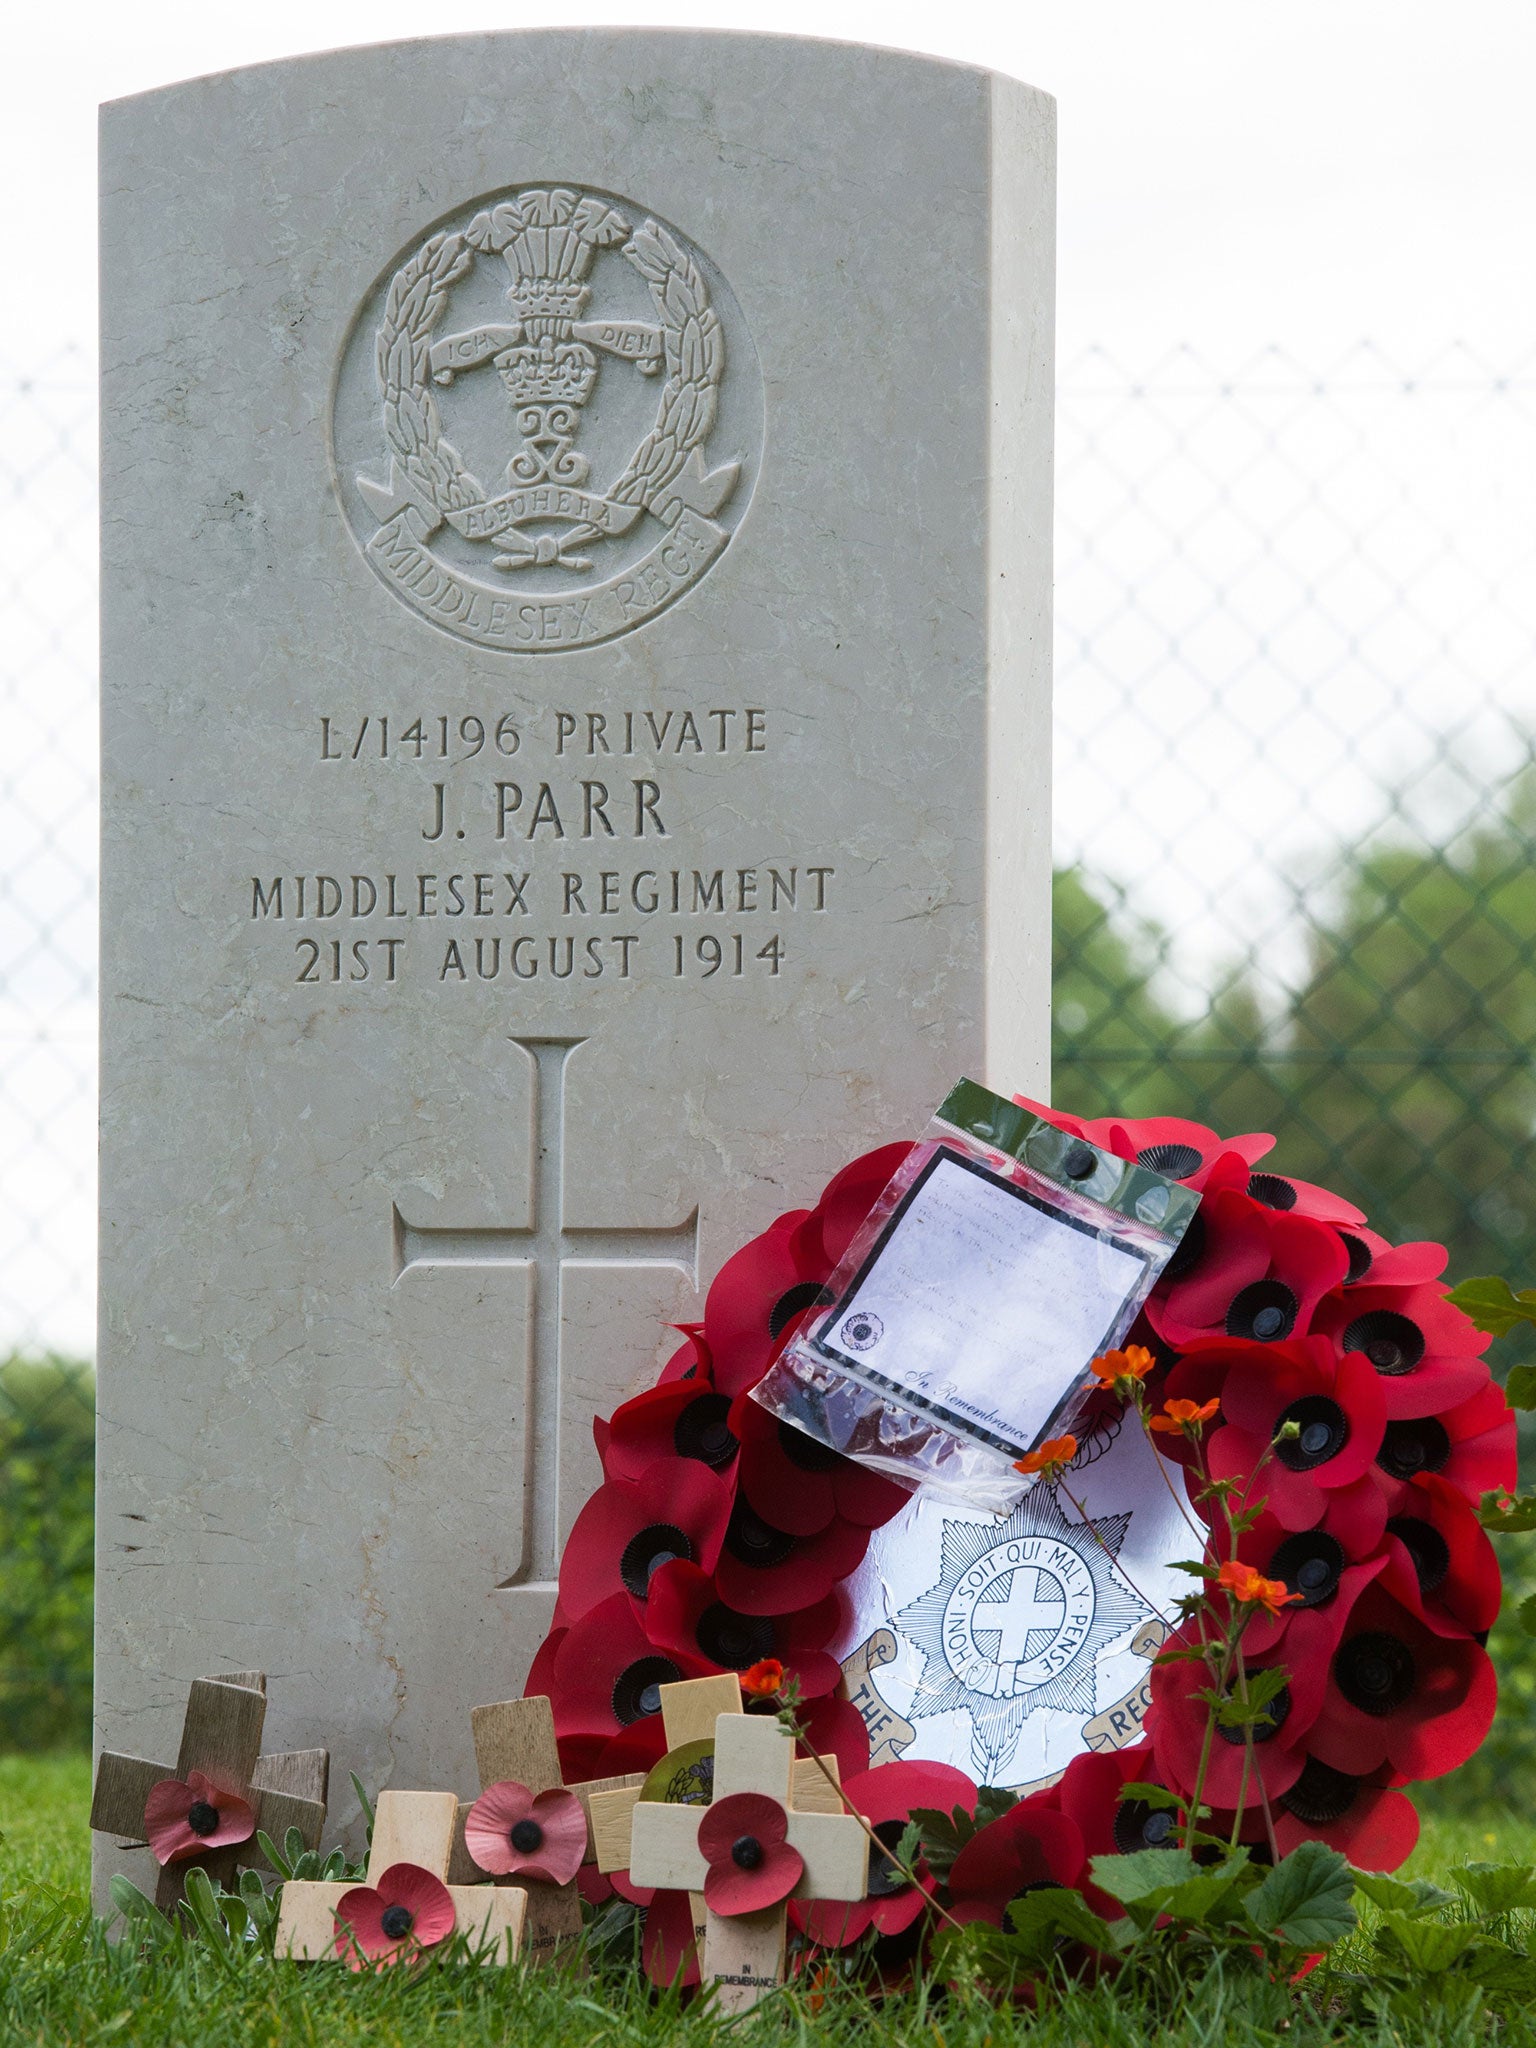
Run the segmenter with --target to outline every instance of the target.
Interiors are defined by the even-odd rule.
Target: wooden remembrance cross
[[[820,1769],[812,1759],[795,1760],[794,1742],[773,1717],[739,1712],[739,1687],[734,1679],[705,1679],[662,1688],[675,1697],[726,1686],[736,1690],[738,1710],[719,1712],[714,1722],[714,1800],[745,1792],[764,1794],[786,1807],[789,1842],[802,1856],[805,1871],[791,1896],[856,1901],[865,1897],[868,1878],[868,1838],[860,1822],[843,1811],[823,1779],[816,1797],[818,1810],[794,1803]],[[628,1867],[632,1883],[694,1893],[696,1911],[708,1869],[696,1838],[708,1806],[636,1801],[629,1809],[628,1844],[604,1843],[605,1821],[617,1820],[627,1795],[613,1793],[593,1802],[593,1828],[599,1839],[599,1868]],[[782,1981],[785,1943],[785,1902],[761,1911],[723,1917],[705,1907],[701,1975],[715,1980],[720,2008],[730,2011],[749,2009]]]
[[[525,1565],[505,1586],[557,1580],[561,1541],[559,1502],[561,1356],[564,1277],[568,1267],[619,1266],[673,1269],[698,1290],[698,1210],[678,1225],[609,1229],[567,1225],[563,1197],[565,1070],[571,1055],[585,1038],[513,1038],[532,1061],[533,1177],[531,1227],[414,1226],[393,1206],[393,1273],[396,1283],[413,1267],[515,1265],[532,1269],[531,1355],[532,1399],[528,1425]]]
[[[190,1688],[176,1767],[104,1751],[98,1764],[89,1822],[91,1829],[116,1836],[127,1846],[145,1840],[145,1803],[155,1785],[171,1777],[185,1781],[190,1771],[199,1771],[221,1790],[239,1796],[255,1809],[255,1825],[281,1846],[288,1827],[297,1827],[308,1849],[318,1849],[326,1812],[328,1752],[320,1749],[261,1756],[260,1747],[266,1709],[266,1677],[257,1671],[194,1680]],[[155,1902],[165,1912],[183,1898],[186,1873],[202,1867],[213,1882],[227,1887],[239,1865],[264,1865],[254,1832],[249,1839],[161,1867]]]
[[[446,1883],[454,1850],[459,1804],[455,1794],[424,1791],[384,1791],[377,1801],[366,1883],[374,1887],[391,1867],[402,1862],[417,1865]],[[300,1960],[341,1960],[336,1944],[335,1908],[357,1880],[321,1882],[287,1882],[283,1888],[275,1950],[277,1956]],[[523,1926],[527,1895],[522,1890],[484,1884],[447,1886],[455,1908],[454,1933],[468,1936],[483,1963],[507,1964],[516,1957]]]
[[[508,1779],[522,1784],[533,1794],[564,1787],[550,1701],[543,1695],[475,1707],[470,1713],[480,1790]],[[501,1886],[519,1886],[526,1890],[527,1900],[522,1943],[530,1960],[543,1961],[560,1946],[580,1935],[583,1923],[576,1880],[558,1886],[509,1876],[496,1879]],[[632,1788],[638,1792],[644,1774],[632,1774],[591,1781],[568,1788],[587,1812],[589,1828],[587,1862],[597,1854],[591,1836],[591,1797]],[[451,1878],[466,1884],[482,1875],[464,1843],[464,1823],[471,1803],[460,1803]]]

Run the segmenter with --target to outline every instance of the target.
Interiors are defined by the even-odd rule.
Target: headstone
[[[469,1781],[465,1701],[515,1692],[550,1618],[561,1539],[597,1477],[590,1420],[646,1381],[723,1258],[860,1148],[915,1129],[959,1074],[1040,1092],[1047,1039],[1052,103],[990,73],[862,47],[746,35],[543,31],[342,51],[198,80],[107,107],[103,118],[104,905],[99,1729],[113,1747],[164,1749],[191,1676],[224,1663],[272,1672],[286,1745],[324,1742],[369,1784]]]

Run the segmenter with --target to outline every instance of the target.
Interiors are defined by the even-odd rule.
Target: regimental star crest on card
[[[924,1670],[907,1713],[912,1720],[963,1709],[972,1719],[972,1760],[983,1783],[1003,1784],[1023,1725],[1037,1710],[1056,1709],[1085,1720],[1095,1713],[1099,1651],[1153,1612],[1114,1567],[1132,1516],[1126,1511],[1087,1522],[1065,1514],[1054,1489],[1038,1484],[1004,1523],[946,1519],[942,1528],[940,1581],[894,1616],[895,1625],[925,1657]]]
[[[341,381],[358,384],[371,368],[388,472],[361,468],[343,498],[370,561],[405,601],[451,631],[481,643],[536,653],[610,638],[651,617],[698,579],[724,549],[750,483],[751,400],[732,419],[739,446],[711,467],[705,451],[720,420],[728,375],[741,385],[755,377],[754,355],[728,291],[680,234],[643,210],[576,185],[519,188],[427,237],[401,264],[361,317],[373,348],[348,347]],[[499,406],[459,392],[484,371],[501,387]],[[346,460],[347,399],[343,395],[336,422],[338,469]]]

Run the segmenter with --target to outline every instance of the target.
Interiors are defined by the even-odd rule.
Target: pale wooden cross
[[[800,1854],[806,1868],[792,1896],[856,1901],[866,1896],[869,1840],[860,1822],[848,1814],[814,1758],[795,1759],[794,1742],[773,1716],[742,1713],[737,1678],[728,1676],[662,1687],[664,1724],[670,1746],[699,1737],[706,1725],[715,1742],[712,1798],[722,1799],[744,1791],[765,1794],[787,1808],[789,1842]],[[634,1884],[690,1891],[703,1976],[715,1980],[722,2010],[747,2010],[783,1980],[785,1940],[785,1903],[755,1913],[725,1916],[712,1913],[701,1895],[707,1868],[696,1839],[706,1805],[650,1802],[620,1791],[592,1801],[599,1869],[627,1868]]]
[[[454,1793],[385,1791],[378,1798],[365,1883],[373,1887],[393,1865],[410,1862],[447,1883],[460,1806]],[[357,1880],[289,1882],[283,1887],[275,1954],[298,1960],[341,1960],[336,1945],[336,1908],[343,1896],[356,1887]],[[483,1963],[507,1964],[516,1957],[527,1903],[524,1890],[483,1884],[447,1886],[455,1908],[455,1934],[465,1934]]]
[[[642,1774],[606,1778],[564,1788],[551,1704],[545,1695],[474,1707],[471,1711],[472,1732],[481,1791],[508,1779],[522,1784],[533,1794],[558,1788],[571,1790],[587,1812],[589,1832],[586,1861],[593,1861],[596,1853],[591,1834],[591,1796],[642,1785]],[[541,1962],[582,1931],[582,1917],[576,1880],[559,1886],[507,1876],[495,1880],[500,1886],[521,1886],[528,1894],[522,1942],[529,1958]],[[455,1883],[471,1883],[482,1875],[464,1844],[464,1823],[471,1803],[460,1803],[451,1876]]]
[[[99,1758],[89,1821],[91,1829],[117,1836],[124,1847],[137,1847],[145,1841],[145,1805],[156,1784],[198,1770],[222,1791],[236,1795],[255,1809],[255,1825],[281,1846],[288,1828],[297,1828],[307,1848],[318,1849],[325,1818],[329,1759],[325,1748],[261,1756],[260,1749],[267,1702],[265,1673],[240,1672],[192,1681],[176,1767],[106,1751]],[[160,1868],[155,1904],[169,1912],[184,1895],[185,1876],[191,1868],[203,1868],[214,1883],[228,1887],[238,1866],[265,1867],[254,1830],[248,1841],[215,1849]]]

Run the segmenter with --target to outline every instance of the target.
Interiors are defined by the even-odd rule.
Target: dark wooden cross
[[[262,1756],[260,1750],[267,1701],[265,1673],[245,1671],[192,1681],[176,1766],[103,1751],[98,1764],[89,1824],[92,1829],[118,1837],[122,1848],[145,1845],[145,1805],[155,1785],[171,1777],[185,1781],[190,1771],[199,1771],[215,1786],[246,1801],[255,1810],[256,1824],[280,1846],[289,1827],[297,1828],[307,1848],[318,1849],[325,1818],[329,1752],[319,1749]],[[155,1903],[167,1912],[182,1899],[187,1871],[202,1867],[214,1883],[229,1887],[238,1866],[259,1867],[265,1865],[254,1832],[248,1841],[205,1852],[161,1868]]]
[[[698,1287],[698,1210],[678,1225],[608,1229],[567,1225],[564,1207],[564,1097],[566,1064],[583,1039],[513,1039],[532,1062],[533,1175],[531,1217],[528,1227],[459,1227],[411,1223],[396,1202],[393,1208],[393,1271],[396,1282],[416,1267],[516,1265],[531,1269],[530,1410],[527,1421],[524,1564],[508,1585],[556,1581],[561,1549],[558,1486],[560,1469],[563,1296],[565,1274],[570,1267],[621,1266],[673,1270]]]

